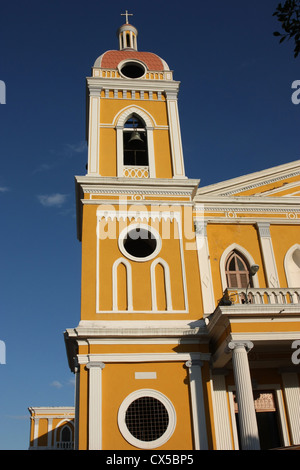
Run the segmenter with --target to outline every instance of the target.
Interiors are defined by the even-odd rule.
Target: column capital
[[[86,364],[86,367],[87,369],[94,368],[104,369],[105,365],[103,362],[90,362]]]
[[[190,368],[196,366],[202,367],[203,366],[203,362],[201,360],[197,360],[193,359],[194,360],[189,360],[185,362],[185,366],[188,368]]]
[[[178,96],[178,89],[168,89],[170,90],[165,90],[165,95],[167,100],[177,100]]]
[[[254,346],[254,344],[250,341],[230,341],[227,346],[226,348],[226,352],[229,352],[234,350],[244,348],[248,353]]]
[[[260,237],[265,237],[269,238],[271,237],[270,232],[270,223],[268,222],[256,222],[256,226],[257,226]]]
[[[196,236],[203,237],[207,237],[207,221],[196,219],[194,221],[194,227]]]

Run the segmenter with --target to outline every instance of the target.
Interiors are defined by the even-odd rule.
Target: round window
[[[145,68],[141,63],[137,62],[125,62],[120,68],[120,73],[127,78],[133,78],[133,79],[137,78],[141,78],[145,73]]]
[[[141,390],[134,392],[126,398],[119,408],[118,419],[119,428],[123,436],[128,442],[137,447],[147,449],[158,447],[167,441],[171,436],[174,431],[176,423],[176,416],[174,408],[172,404],[167,397],[156,390]]]
[[[120,234],[119,241],[119,247],[121,252],[128,258],[137,261],[146,261],[153,258],[157,255],[160,250],[161,246],[161,239],[157,231],[147,226],[139,224],[135,224],[127,228]]]

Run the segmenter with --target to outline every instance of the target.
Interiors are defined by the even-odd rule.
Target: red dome
[[[168,70],[168,66],[160,57],[153,53],[149,52],[141,52],[134,50],[110,50],[101,55],[95,62],[95,66],[98,67],[110,69],[117,69],[118,64],[122,61],[129,59],[134,59],[138,60],[142,62],[147,66],[148,70],[155,71],[161,71]]]

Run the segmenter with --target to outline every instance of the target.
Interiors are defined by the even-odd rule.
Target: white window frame
[[[140,389],[127,396],[121,404],[118,413],[118,425],[121,433],[125,440],[134,446],[141,449],[153,449],[161,446],[169,440],[175,430],[176,424],[176,414],[174,406],[166,396],[157,390],[149,389]],[[160,401],[165,407],[168,413],[169,419],[169,423],[167,428],[163,435],[154,441],[142,441],[134,437],[129,431],[126,424],[125,419],[126,412],[131,403],[137,399],[145,396],[154,398]]]
[[[153,135],[154,125],[154,119],[147,113],[141,108],[134,106],[130,106],[130,107],[123,109],[121,113],[115,119],[116,124],[117,142],[117,177],[123,177],[124,163],[124,151],[123,138],[124,126],[127,121],[133,114],[137,115],[140,119],[144,121],[145,125],[145,130],[147,135],[148,155],[149,178],[156,178],[155,166],[154,147]]]
[[[125,257],[133,261],[141,262],[145,262],[150,260],[156,257],[160,251],[162,246],[162,241],[160,235],[157,230],[146,224],[140,223],[136,223],[129,225],[124,229],[121,232],[118,239],[118,245],[121,252]],[[128,233],[138,228],[146,230],[152,234],[156,240],[157,244],[155,249],[153,253],[146,257],[140,258],[141,257],[136,257],[127,252],[124,246],[124,239]]]

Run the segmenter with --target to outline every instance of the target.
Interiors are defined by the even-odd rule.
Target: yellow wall
[[[131,393],[137,390],[146,388],[157,390],[170,399],[176,411],[177,424],[174,432],[169,441],[158,449],[174,450],[179,449],[183,450],[192,448],[192,435],[189,397],[187,381],[187,372],[182,363],[159,363],[151,364],[145,363],[143,364],[107,364],[103,371],[103,401],[105,404],[103,411],[103,449],[108,450],[114,449],[123,450],[136,449],[124,439],[119,431],[117,421],[118,409],[125,398]],[[158,379],[143,379],[139,380],[135,379],[135,372],[156,372]]]
[[[100,101],[100,141],[99,148],[100,162],[99,169],[101,176],[107,177],[112,176],[117,176],[117,158],[116,135],[115,125],[117,120],[116,118],[120,112],[128,107],[133,106],[140,108],[143,111],[150,114],[153,119],[153,124],[154,130],[153,134],[156,176],[158,178],[172,178],[172,169],[170,143],[168,129],[160,129],[155,126],[168,126],[167,110],[165,101],[149,101],[145,100],[141,101],[124,100],[120,99],[101,99]]]
[[[249,252],[255,261],[261,268],[257,273],[259,285],[261,287],[266,287],[266,282],[264,274],[260,245],[256,228],[254,225],[249,224],[207,224],[207,230],[210,258],[215,297],[217,302],[223,296],[220,269],[220,260],[223,253],[227,247],[234,243],[239,245]]]
[[[85,205],[83,211],[82,258],[82,300],[81,320],[112,319],[114,314],[101,314],[101,319],[96,312],[96,258],[97,250],[96,223],[96,211],[98,206],[92,205]],[[118,247],[118,234],[126,225],[115,220],[106,222],[103,218],[103,231],[113,234],[112,236],[98,241],[99,257],[99,302],[100,312],[112,311],[112,266],[117,259],[124,258]],[[158,224],[150,223],[162,234],[171,235],[162,239],[162,247],[158,256],[168,263],[170,271],[172,302],[173,310],[184,311],[185,307],[180,242],[176,226],[177,222],[162,221]],[[153,260],[142,262],[127,260],[132,265],[133,302],[135,313],[130,313],[130,319],[140,319],[144,311],[152,310],[151,297],[150,267]],[[189,240],[183,236],[182,246],[184,250],[184,267],[186,276],[189,310],[189,315],[194,319],[202,317],[203,313],[201,293],[199,287],[200,281],[197,254],[195,250],[185,249]],[[161,311],[161,313],[147,313],[144,319],[158,319],[164,315],[168,319],[177,319],[179,313],[174,314]],[[124,303],[125,295],[124,291],[125,283],[123,272],[123,277],[118,287],[119,291],[123,288],[122,298]],[[118,319],[128,319],[128,313],[118,313]],[[160,295],[159,300],[161,306],[162,300]],[[184,319],[187,314],[183,312]]]
[[[272,241],[276,262],[279,279],[280,287],[288,287],[287,284],[286,274],[284,268],[284,259],[287,252],[293,245],[300,243],[300,229],[299,225],[270,225],[270,230]]]

